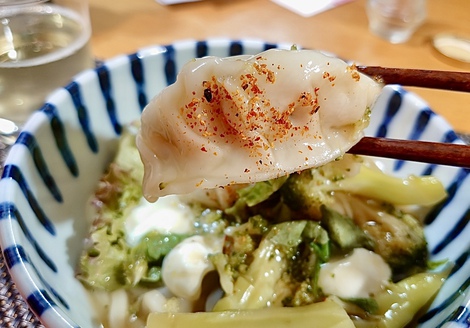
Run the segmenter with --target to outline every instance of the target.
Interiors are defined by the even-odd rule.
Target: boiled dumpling
[[[152,201],[164,195],[189,193],[199,188],[214,188],[233,184],[248,183],[274,178],[311,167],[322,165],[340,156],[360,140],[369,120],[370,109],[381,89],[381,85],[341,60],[313,50],[287,50],[273,49],[251,56],[239,56],[220,58],[211,56],[193,60],[184,66],[178,76],[177,81],[160,92],[144,109],[141,119],[141,130],[137,138],[137,144],[145,169],[143,185],[145,198]]]

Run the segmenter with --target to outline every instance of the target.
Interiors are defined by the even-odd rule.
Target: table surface
[[[305,47],[330,51],[343,58],[349,59],[365,65],[461,71],[470,72],[470,65],[447,59],[432,48],[432,37],[439,33],[453,33],[470,38],[470,0],[427,0],[427,20],[408,42],[401,44],[391,44],[369,33],[364,0],[356,0],[336,8],[308,18],[300,16],[268,0],[211,0],[168,6],[163,6],[152,0],[117,1],[113,0],[89,0],[93,30],[92,47],[97,57],[105,59],[124,53],[130,53],[151,44],[164,44],[183,39],[204,39],[212,37],[247,38],[256,38],[271,42],[281,42],[294,43]],[[470,132],[470,93],[411,88],[423,98],[431,108],[444,117],[457,131]]]
[[[254,38],[272,42],[279,42],[297,44],[303,47],[325,50],[364,65],[376,65],[390,67],[417,68],[470,72],[470,65],[450,60],[434,51],[431,43],[432,37],[439,33],[453,33],[470,38],[470,0],[427,0],[428,14],[424,24],[409,41],[403,44],[391,44],[371,34],[368,30],[365,8],[365,0],[356,0],[336,8],[311,17],[302,17],[279,6],[268,0],[205,0],[198,2],[167,6],[160,5],[153,0],[89,0],[92,26],[92,49],[97,58],[105,60],[117,55],[135,52],[140,48],[153,44],[166,44],[185,39],[205,39],[215,37],[238,38]],[[470,93],[465,93],[415,88],[409,88],[424,99],[430,107],[445,118],[459,132],[470,133]],[[38,322],[30,312],[16,290],[0,257],[0,327],[23,327],[38,326]]]

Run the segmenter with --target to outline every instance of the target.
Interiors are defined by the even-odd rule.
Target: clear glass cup
[[[406,42],[424,21],[427,15],[426,4],[426,0],[368,0],[366,10],[369,21],[369,28],[371,32],[384,39],[392,43],[401,43]]]
[[[18,125],[23,124],[32,112],[40,108],[47,95],[56,88],[67,84],[74,75],[87,68],[93,67],[94,62],[90,46],[91,26],[89,16],[88,4],[86,0],[0,0],[0,124],[0,135],[3,127],[12,127],[5,122],[11,121]]]

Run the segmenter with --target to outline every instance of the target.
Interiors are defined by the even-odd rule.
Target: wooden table
[[[167,6],[163,6],[152,0],[89,0],[93,31],[92,42],[93,51],[97,57],[104,59],[120,54],[133,52],[142,47],[152,44],[166,44],[182,39],[203,39],[213,37],[248,38],[256,38],[271,42],[284,42],[295,43],[305,47],[326,50],[334,53],[343,58],[351,59],[363,64],[397,67],[470,71],[470,65],[448,60],[432,49],[431,38],[439,32],[457,33],[470,38],[470,0],[428,0],[428,14],[426,22],[407,43],[397,45],[391,44],[371,34],[368,30],[368,23],[365,11],[365,0],[357,0],[309,18],[302,17],[268,0],[205,0],[198,2]],[[464,93],[419,89],[412,89],[424,98],[435,111],[445,117],[457,131],[470,133],[470,93]]]

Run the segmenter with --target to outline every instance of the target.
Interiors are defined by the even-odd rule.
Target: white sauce
[[[196,235],[185,239],[174,248],[170,252],[164,259],[162,269],[162,277],[166,287],[176,296],[190,300],[195,300],[199,298],[201,290],[201,284],[204,277],[208,272],[214,270],[214,266],[208,258],[208,255],[222,251],[223,239],[207,236]]]
[[[181,313],[182,312],[191,312],[193,304],[190,302],[181,298],[178,298],[171,295],[165,295],[164,291],[160,289],[152,289],[144,294],[142,297],[141,309],[146,313],[159,312]]]
[[[179,200],[178,196],[171,195],[159,198],[157,202],[153,203],[148,202],[143,198],[138,206],[134,208],[126,219],[125,225],[127,240],[130,245],[136,245],[143,236],[151,231],[156,231],[165,234],[175,233],[176,234],[191,234],[194,230],[194,216],[189,206],[183,203]]]
[[[329,262],[322,266],[319,275],[319,285],[325,294],[330,295],[334,295],[344,298],[367,298],[374,294],[381,291],[384,286],[391,280],[391,270],[388,264],[377,254],[371,251],[361,248],[354,250],[352,254],[340,260]]]

